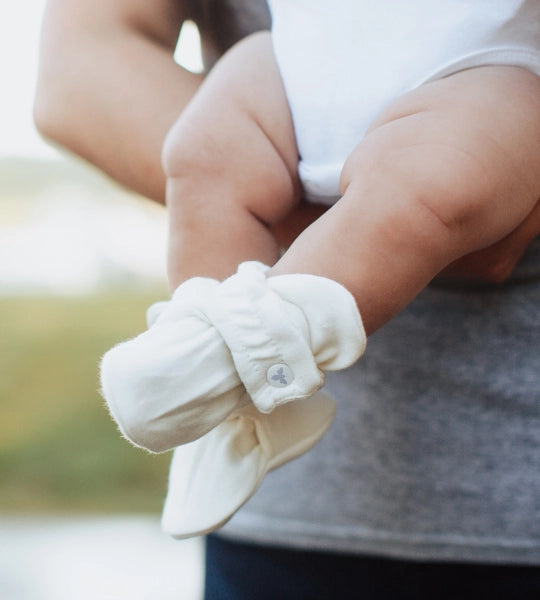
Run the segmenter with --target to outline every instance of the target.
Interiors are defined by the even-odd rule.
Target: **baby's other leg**
[[[238,44],[217,64],[194,99],[171,130],[164,147],[163,162],[167,178],[167,201],[170,222],[169,243],[169,280],[173,289],[184,280],[194,276],[208,276],[222,279],[234,273],[238,264],[247,260],[257,260],[271,265],[279,258],[279,248],[268,227],[283,218],[298,202],[300,189],[297,177],[297,149],[288,105],[274,58],[269,33],[258,33]]]
[[[331,278],[346,286],[355,297],[368,333],[376,329],[407,305],[444,267],[461,256],[494,243],[515,229],[533,209],[540,197],[540,79],[526,70],[510,67],[482,67],[430,83],[398,100],[383,112],[345,163],[341,176],[342,199],[301,235],[272,270],[272,275],[294,272],[310,273]]]

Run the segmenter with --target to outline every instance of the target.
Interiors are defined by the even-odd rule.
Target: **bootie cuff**
[[[240,265],[237,273],[220,284],[216,289],[212,301],[206,304],[205,312],[209,320],[220,334],[231,352],[238,374],[258,410],[266,414],[281,404],[312,396],[324,383],[324,370],[340,369],[350,365],[362,354],[365,346],[365,335],[357,308],[352,296],[343,286],[331,280],[317,276],[296,274],[266,278],[267,267],[260,263],[248,262]]]

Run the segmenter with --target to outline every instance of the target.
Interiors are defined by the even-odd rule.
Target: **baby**
[[[272,0],[273,33],[259,33],[239,43],[219,62],[169,134],[163,153],[170,223],[168,262],[172,299],[150,309],[150,330],[108,352],[102,363],[102,389],[113,415],[128,440],[156,452],[184,445],[175,452],[164,519],[166,529],[178,537],[207,532],[222,524],[252,495],[268,471],[301,454],[319,440],[333,420],[334,404],[321,390],[325,371],[346,368],[363,354],[367,336],[403,309],[441,270],[460,257],[493,244],[513,231],[537,205],[540,195],[540,3],[523,0],[418,0],[414,2],[347,0],[341,2]],[[303,198],[332,207],[302,232],[283,255],[270,227],[285,218]]]

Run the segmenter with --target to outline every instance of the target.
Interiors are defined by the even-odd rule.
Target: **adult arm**
[[[165,182],[161,166],[161,147],[167,131],[198,88],[202,77],[185,70],[174,62],[173,55],[182,23],[188,16],[183,2],[171,0],[93,0],[48,0],[43,26],[38,80],[34,116],[37,127],[45,137],[82,157],[128,187],[152,199],[163,202]]]

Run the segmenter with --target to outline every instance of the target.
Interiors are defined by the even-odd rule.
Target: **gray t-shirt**
[[[328,375],[326,390],[334,396],[339,406],[336,420],[323,440],[309,453],[268,475],[260,490],[221,531],[230,538],[305,548],[344,551],[405,558],[463,560],[540,564],[540,239],[536,239],[509,282],[502,285],[449,285],[435,281],[400,315],[370,337],[366,354],[352,369]],[[265,2],[227,0],[206,3],[194,2],[210,59],[243,34],[269,25]],[[207,18],[211,10],[222,16],[211,27]]]
[[[258,492],[222,531],[230,537],[264,543],[420,559],[491,561],[540,564],[540,239],[536,240],[509,283],[497,286],[447,286],[434,282],[401,314],[370,337],[365,355],[353,368],[328,376],[326,388],[338,402],[337,419],[321,442],[309,453],[269,475]]]

